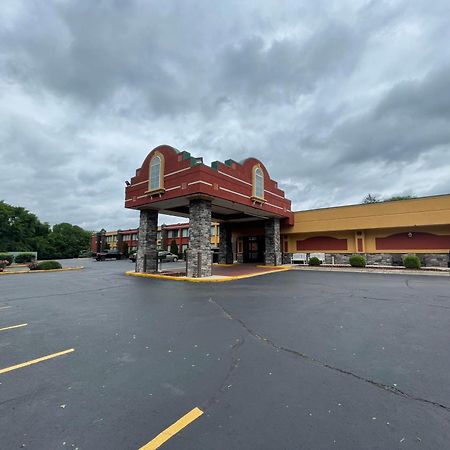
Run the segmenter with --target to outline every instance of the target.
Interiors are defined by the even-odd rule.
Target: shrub
[[[178,246],[175,240],[172,240],[171,243],[170,248],[170,252],[174,254],[174,255],[178,255]]]
[[[4,260],[1,260],[0,258],[0,272],[3,272],[4,268],[8,265],[8,261]]]
[[[404,264],[405,268],[412,269],[420,269],[421,267],[420,258],[414,255],[408,255],[403,258],[403,266]]]
[[[0,253],[0,261],[7,261],[7,265],[11,265],[14,260],[14,258],[12,254],[6,253]]]
[[[311,266],[319,266],[321,264],[321,260],[320,262],[319,258],[315,257],[310,257],[312,258],[309,258],[308,264]]]
[[[62,268],[61,264],[57,261],[50,260],[48,261],[43,261],[38,263],[34,262],[30,264],[29,265],[30,270],[45,270],[60,269]]]
[[[366,265],[366,261],[363,255],[353,255],[349,258],[349,262],[352,267],[365,267]]]
[[[35,260],[35,255],[32,253],[21,253],[15,256],[15,262],[19,264],[25,263],[29,263]]]

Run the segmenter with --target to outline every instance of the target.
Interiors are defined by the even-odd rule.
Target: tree
[[[46,223],[40,222],[36,215],[32,214],[24,208],[10,205],[0,200],[0,251],[36,251],[39,244],[42,240],[47,238],[50,232],[50,226]]]
[[[129,247],[127,242],[123,242],[122,244],[122,248],[121,251],[123,255],[128,256],[129,254]]]
[[[173,240],[171,241],[170,252],[176,255],[178,255],[178,246],[175,240]]]
[[[53,226],[52,233],[50,237],[50,242],[56,258],[72,258],[77,257],[81,251],[89,248],[90,240],[90,233],[82,229],[81,227],[67,223],[62,223]]]
[[[49,224],[40,222],[36,215],[32,214],[24,208],[10,205],[0,200],[0,251],[19,251],[23,252],[32,251],[37,251],[39,259],[68,258],[77,257],[80,251],[89,249],[91,233],[79,227],[66,223],[55,225],[52,230]]]
[[[416,196],[411,194],[412,195],[407,194],[409,195],[395,195],[391,197],[385,199],[384,201],[394,201],[407,200],[416,198]]]
[[[377,203],[381,201],[377,196],[370,193],[368,193],[364,198],[362,201],[363,204]]]

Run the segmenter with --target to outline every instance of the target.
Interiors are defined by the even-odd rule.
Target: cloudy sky
[[[123,209],[125,179],[129,179],[151,149],[164,143],[205,158],[205,162],[254,156],[261,159],[298,210],[359,202],[369,191],[382,197],[413,192],[417,196],[450,193],[450,4],[449,0],[421,1],[272,0],[180,1],[2,0],[0,8],[0,198],[11,204],[24,206],[51,224],[67,221],[89,229],[134,227],[137,223],[137,213]]]

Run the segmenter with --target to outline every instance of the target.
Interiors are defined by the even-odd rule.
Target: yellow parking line
[[[163,431],[151,441],[138,450],[153,450],[158,448],[180,431],[203,414],[203,411],[196,407],[193,409]]]
[[[12,326],[4,327],[5,328],[0,328],[0,331],[4,331],[13,329],[23,327],[28,325],[28,323],[25,323],[21,324]]]
[[[29,361],[12,366],[2,369],[0,369],[0,374],[6,373],[14,370],[28,366],[48,360],[56,357],[64,355],[71,352],[75,351],[76,350],[72,348],[67,350],[52,354],[45,356]]]

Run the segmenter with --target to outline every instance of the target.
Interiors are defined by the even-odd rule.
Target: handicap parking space
[[[3,448],[149,449],[162,447],[167,449],[302,448],[444,448],[449,438],[450,398],[446,381],[450,360],[447,353],[449,301],[447,279],[440,278],[300,272],[284,272],[222,284],[187,284],[155,279],[143,279],[123,276],[132,264],[127,261],[97,262],[87,260],[83,271],[3,278],[0,283],[0,425]],[[2,369],[29,362],[21,367],[2,373]],[[70,352],[39,361],[35,360],[70,350]]]

